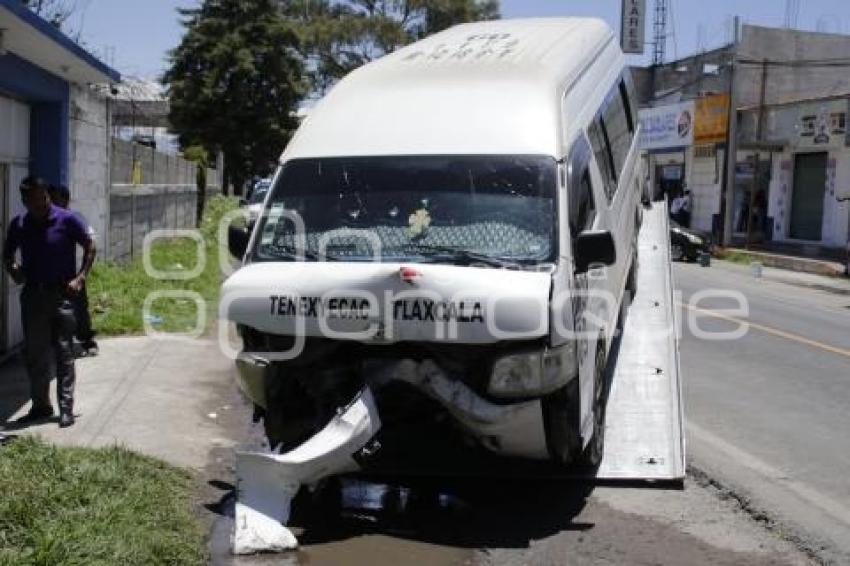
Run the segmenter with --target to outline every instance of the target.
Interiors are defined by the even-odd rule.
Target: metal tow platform
[[[670,257],[669,226],[666,204],[661,202],[646,210],[639,238],[639,252],[638,289],[626,318],[607,405],[604,456],[597,474],[598,479],[680,481],[685,478],[685,450],[684,423],[678,347],[679,330]]]

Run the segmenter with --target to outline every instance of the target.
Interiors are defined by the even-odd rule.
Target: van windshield
[[[302,159],[288,162],[278,177],[262,221],[253,258],[260,261],[288,260],[297,257],[343,261],[415,261],[441,263],[530,264],[555,261],[557,240],[556,163],[550,156],[417,156]]]

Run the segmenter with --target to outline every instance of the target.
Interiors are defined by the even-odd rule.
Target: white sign
[[[639,116],[641,127],[641,149],[648,150],[686,147],[692,145],[694,136],[694,101],[680,103],[659,107],[644,109],[640,111]]]
[[[621,46],[624,53],[635,54],[644,54],[645,44],[646,0],[622,0]]]
[[[795,144],[797,148],[818,149],[828,148],[839,149],[845,147],[847,138],[847,122],[848,100],[842,99],[801,105],[799,109],[799,121],[796,127],[798,135]]]

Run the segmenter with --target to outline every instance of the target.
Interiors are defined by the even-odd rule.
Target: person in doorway
[[[683,208],[685,203],[685,199],[684,195],[680,193],[671,201],[670,208],[670,216],[677,224],[683,225]]]
[[[81,292],[71,298],[76,318],[76,327],[75,336],[82,349],[82,355],[95,356],[99,353],[98,343],[94,339],[96,333],[92,328],[87,291],[87,287],[84,282]],[[67,186],[61,185],[50,185],[49,190],[49,195],[53,204],[76,215],[81,222],[87,226],[87,232],[92,242],[92,256],[96,258],[95,232],[80,213],[69,208],[70,200],[70,192]]]
[[[94,247],[86,226],[76,215],[51,204],[46,183],[40,179],[29,177],[20,185],[20,192],[26,212],[16,216],[9,226],[4,251],[4,267],[11,278],[23,287],[20,298],[26,368],[30,382],[31,409],[16,423],[26,425],[48,419],[54,414],[49,395],[50,374],[49,353],[52,347],[56,359],[57,393],[60,414],[59,426],[65,428],[74,425],[73,411],[75,376],[73,345],[73,335],[76,324],[72,305],[68,298],[80,294],[94,260]],[[81,246],[85,251],[82,269],[76,270],[76,246]]]
[[[690,190],[686,189],[681,199],[681,208],[680,215],[681,219],[680,224],[686,228],[690,228],[692,207],[692,199]]]

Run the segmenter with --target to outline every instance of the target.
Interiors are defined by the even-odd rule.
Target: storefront
[[[666,198],[671,200],[682,193],[686,188],[693,136],[694,105],[692,101],[640,110],[639,118],[641,127],[641,149],[647,152],[648,168],[653,197],[656,201]]]
[[[740,114],[731,216],[733,240],[737,242],[775,242],[844,249],[850,240],[850,138],[847,127],[850,95],[770,106],[760,111],[756,108],[743,109]],[[673,195],[684,189],[690,190],[692,205],[691,224],[694,228],[719,234],[722,228],[723,190],[726,163],[725,146],[728,118],[728,96],[722,94],[703,97],[695,101],[642,110],[640,119],[645,130],[642,141],[647,157],[652,185],[657,196]],[[693,131],[689,136],[686,127],[689,112],[692,117]],[[757,126],[761,118],[761,136]]]
[[[649,172],[654,193],[658,197],[666,196],[671,199],[686,190],[690,191],[691,209],[691,227],[707,232],[715,231],[719,223],[719,217],[724,166],[726,133],[728,124],[728,95],[723,94],[703,97],[696,100],[641,110],[642,135],[641,139],[642,147],[647,153]]]
[[[764,167],[769,167],[770,174],[767,180],[767,229],[774,241],[818,245],[831,248],[844,248],[848,241],[850,222],[850,148],[847,133],[848,98],[843,97],[771,107],[765,111],[764,139],[777,147]],[[752,128],[745,127],[753,120],[752,113],[745,113],[741,136],[744,141],[752,137]]]

